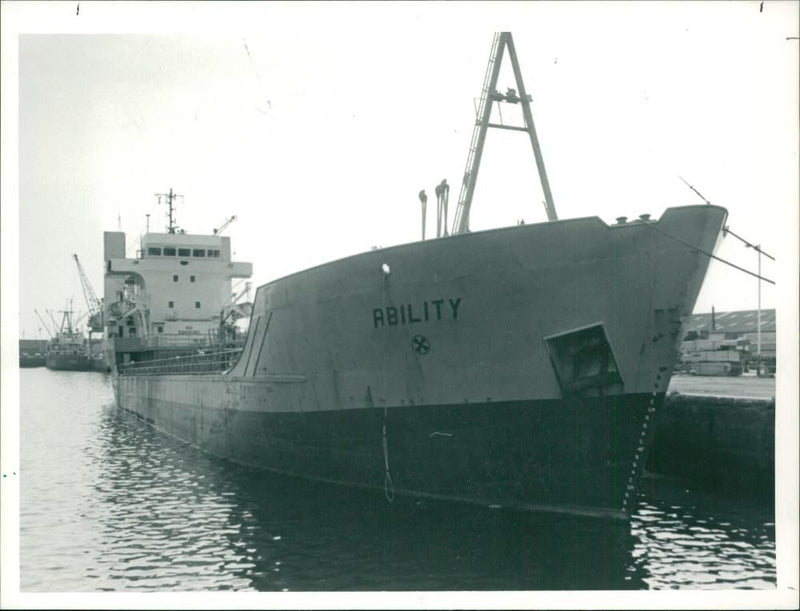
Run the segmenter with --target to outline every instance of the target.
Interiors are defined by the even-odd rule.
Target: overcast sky
[[[45,336],[33,310],[62,310],[71,297],[77,310],[86,310],[72,253],[77,253],[97,293],[102,294],[102,232],[123,228],[132,256],[149,217],[151,230],[164,230],[166,210],[153,195],[173,189],[184,196],[177,207],[177,223],[189,232],[209,232],[234,214],[239,218],[224,231],[232,237],[236,259],[253,262],[255,285],[330,259],[417,239],[420,233],[419,189],[430,193],[428,235],[435,224],[434,186],[445,177],[450,183],[452,220],[474,123],[474,111],[495,30],[512,30],[559,218],[597,215],[610,224],[618,216],[659,215],[669,206],[703,203],[678,177],[682,176],[711,202],[727,207],[732,230],[788,263],[796,254],[798,190],[798,40],[797,2],[586,3],[244,4],[221,8],[202,3],[82,3],[73,2],[12,7],[20,35],[18,48],[4,39],[3,81],[19,66],[19,191],[9,190],[4,171],[3,221],[19,222],[19,330],[26,338]],[[490,129],[471,215],[472,230],[546,220],[534,159],[525,134]],[[756,280],[713,261],[695,312],[756,308]],[[717,254],[755,271],[757,255],[729,237]],[[762,307],[776,306],[776,290],[763,283]],[[3,157],[18,153],[4,126]],[[507,58],[498,89],[514,85]],[[763,258],[763,274],[773,280],[782,270]],[[5,90],[2,110],[6,125],[11,119]],[[10,260],[3,256],[4,289]]]

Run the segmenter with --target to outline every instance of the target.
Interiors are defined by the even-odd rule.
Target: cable
[[[639,223],[644,225],[667,236],[676,241],[696,251],[721,262],[747,274],[774,285],[777,283],[765,277],[759,275],[743,268],[695,246],[690,244],[662,229],[656,227],[652,224],[644,221],[640,219],[636,219]]]
[[[723,229],[723,233],[725,234],[729,233],[738,239],[742,242],[748,247],[752,248],[760,252],[775,262],[775,258],[767,253],[759,246],[752,244],[740,236],[735,233],[726,225]]]
[[[750,243],[748,241],[734,233],[729,227],[725,226],[723,229],[723,235],[729,233],[744,243],[748,247],[756,249],[769,258],[775,261],[775,258],[763,251],[760,247]],[[684,178],[679,175],[679,179],[684,182],[684,184],[700,197],[707,204],[711,205],[711,202],[707,199],[693,186],[687,182]]]
[[[391,503],[394,499],[394,490],[389,468],[388,449],[388,441],[386,425],[387,413],[387,405],[384,409],[383,438],[383,448],[385,469],[384,488],[385,497]]]

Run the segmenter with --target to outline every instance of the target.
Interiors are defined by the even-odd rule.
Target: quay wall
[[[772,495],[774,491],[775,407],[774,398],[768,399],[689,395],[675,393],[668,396],[659,415],[647,469],[653,473],[684,478],[699,484],[710,490],[735,490],[762,495]]]

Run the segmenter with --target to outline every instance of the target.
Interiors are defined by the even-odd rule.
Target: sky
[[[206,233],[236,214],[228,229],[237,259],[254,263],[254,285],[342,256],[419,239],[421,231],[419,189],[428,191],[428,236],[435,225],[435,185],[445,177],[451,185],[450,217],[452,222],[494,29],[512,30],[559,218],[597,215],[610,224],[617,216],[660,215],[667,207],[703,203],[680,176],[713,203],[728,208],[730,229],[773,256],[792,254],[779,244],[787,221],[798,225],[798,55],[796,2],[746,3],[559,3],[247,4],[215,14],[213,4],[103,3],[36,5],[38,17],[20,30],[18,53],[18,194],[3,199],[5,208],[18,202],[20,337],[46,337],[35,311],[87,310],[72,253],[77,253],[95,291],[102,293],[102,233],[107,230],[125,230],[131,256],[146,228],[163,232],[167,212],[154,195],[174,189],[179,194],[177,222],[190,233]],[[533,154],[525,133],[489,130],[469,224],[473,230],[547,220]],[[758,281],[713,261],[695,312],[757,308]],[[728,237],[717,255],[755,272],[757,253]],[[762,308],[776,307],[776,289],[762,281]],[[507,57],[497,89],[515,86]],[[762,275],[773,280],[781,269],[763,256]],[[505,122],[522,120],[506,105]]]

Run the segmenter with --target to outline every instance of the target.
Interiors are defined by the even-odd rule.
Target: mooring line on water
[[[721,258],[711,253],[689,243],[666,231],[657,227],[653,224],[643,220],[637,219],[638,222],[656,231],[661,233],[674,240],[688,247],[709,257],[719,261],[736,269],[754,277],[774,285],[776,284],[774,281],[741,267],[731,262]]]
[[[394,490],[389,468],[388,449],[388,441],[386,424],[387,416],[387,408],[385,405],[384,410],[383,435],[382,442],[383,440],[383,447],[385,471],[384,486],[384,491],[386,499],[391,503],[394,499]]]
[[[384,409],[382,433],[382,442],[384,458],[385,477],[384,478],[384,491],[385,497],[389,502],[393,502],[394,498],[394,489],[389,467],[387,426],[388,406],[386,403],[387,387],[387,368],[386,357],[388,350],[388,335],[383,333],[382,370],[382,376],[384,399]],[[391,269],[388,263],[382,263],[381,270],[383,277],[383,285],[381,293],[383,307],[385,311],[389,290],[389,277]],[[370,395],[370,403],[372,403],[371,393]]]

